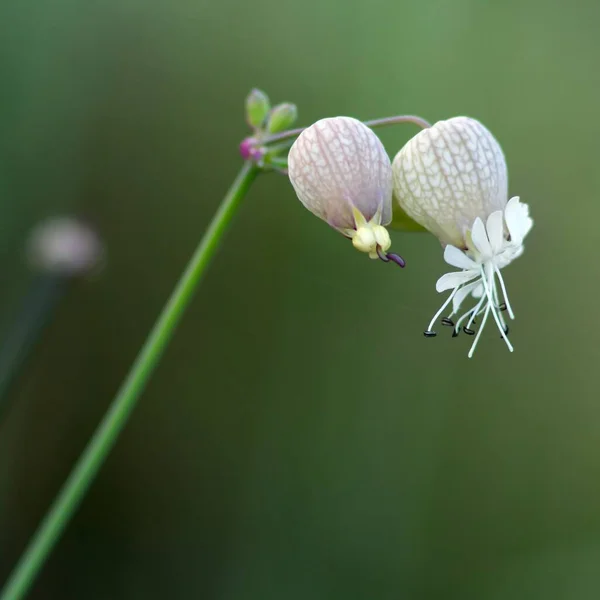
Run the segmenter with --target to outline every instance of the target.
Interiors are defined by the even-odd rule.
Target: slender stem
[[[62,297],[68,285],[68,278],[50,273],[44,273],[37,276],[28,292],[23,300],[19,313],[14,317],[9,328],[2,337],[2,345],[0,349],[0,427],[10,408],[11,402],[10,388],[21,372],[32,350],[50,319],[58,302]]]
[[[78,506],[115,442],[159,360],[218,246],[231,220],[259,170],[247,161],[230,188],[197,248],[133,364],[127,376],[105,415],[21,557],[0,596],[0,600],[18,600],[24,597]]]
[[[398,116],[388,117],[367,121],[365,123],[368,127],[373,128],[381,127],[403,123],[412,123],[424,129],[430,128],[431,124],[421,117],[414,115],[402,115]]]
[[[364,122],[365,125],[372,128],[382,127],[402,123],[413,123],[424,129],[431,127],[431,124],[421,117],[413,115],[401,115],[399,116],[388,117]],[[305,128],[300,128],[296,129],[290,130],[261,139],[262,144],[268,144],[290,139],[296,137],[302,133]]]

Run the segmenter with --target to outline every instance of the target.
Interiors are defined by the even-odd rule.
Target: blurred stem
[[[259,171],[256,166],[246,162],[229,190],[149,335],[109,408],[21,557],[0,596],[0,600],[19,600],[25,596],[113,446],[153,371],[160,359],[196,289],[228,226]]]
[[[9,392],[11,386],[21,371],[30,353],[48,322],[59,300],[63,295],[68,283],[67,278],[56,274],[49,273],[39,275],[34,282],[23,301],[22,306],[7,332],[2,338],[2,346],[0,350],[0,425],[10,407],[10,399]]]
[[[364,122],[364,124],[370,128],[374,128],[403,123],[413,123],[424,129],[431,127],[430,123],[421,117],[414,115],[400,115],[398,116],[388,117]],[[297,128],[299,129],[290,130],[274,135],[266,137],[261,140],[261,144],[268,144],[290,139],[296,137],[302,133],[305,128]]]

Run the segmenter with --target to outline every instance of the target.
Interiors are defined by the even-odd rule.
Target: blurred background
[[[106,245],[106,266],[100,274],[71,285],[9,392],[10,408],[0,422],[0,581],[4,581],[106,408],[241,163],[236,146],[247,133],[242,106],[250,87],[264,88],[275,102],[297,102],[302,126],[337,113],[364,119],[414,112],[431,121],[465,114],[482,120],[502,144],[509,164],[511,194],[530,204],[535,223],[524,257],[504,272],[517,319],[510,330],[516,353],[510,354],[491,325],[471,361],[466,356],[472,337],[424,339],[422,331],[441,302],[433,283],[446,270],[438,242],[428,234],[394,233],[392,249],[407,258],[405,271],[367,259],[302,207],[285,177],[273,174],[257,179],[208,274],[124,432],[32,590],[31,599],[207,598],[212,600],[451,599],[469,600],[596,599],[600,594],[600,428],[597,258],[600,170],[597,166],[600,4],[589,0],[550,3],[543,0],[445,1],[106,0],[102,2],[6,0],[0,4],[0,324],[7,331],[37,279],[25,261],[25,241],[32,228],[48,216],[76,213],[95,225]],[[410,124],[380,132],[391,155],[419,130]]]

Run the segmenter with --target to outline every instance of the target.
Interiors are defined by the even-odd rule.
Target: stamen
[[[456,324],[455,330],[460,331],[462,322],[469,317],[473,315],[477,316],[482,313],[484,309],[480,308],[484,302],[485,298],[483,295],[482,297],[478,302],[475,307],[465,312],[459,319]]]
[[[454,323],[449,317],[445,317],[441,319],[441,324],[444,326],[454,326]]]
[[[390,253],[384,254],[380,246],[377,245],[376,251],[380,259],[384,262],[389,262],[391,261],[397,264],[399,267],[404,268],[406,264],[405,260],[400,256],[394,253]]]
[[[468,354],[468,358],[472,358],[473,355],[487,320],[490,310],[492,310],[492,304],[488,302],[482,321],[481,326],[474,341]]]
[[[398,265],[399,267],[404,268],[406,264],[405,260],[400,256],[396,254],[392,253],[387,253],[386,256],[387,258]]]
[[[495,287],[494,276],[494,269],[493,265],[489,263],[484,263],[486,264],[481,266],[482,277],[482,281],[488,301],[488,305],[504,340],[511,353],[514,350],[512,345],[506,336],[503,325],[496,311],[493,295],[491,290],[494,285]],[[489,272],[488,281],[486,281],[486,267],[489,267]],[[483,330],[483,324],[481,328]]]
[[[454,316],[459,314],[461,307],[464,302],[471,294],[474,289],[476,289],[478,283],[477,279],[472,281],[468,282],[460,287],[460,290],[470,286],[469,292],[463,298],[461,302],[461,306],[456,307],[456,310],[453,310],[447,317],[452,320]],[[463,316],[472,314],[472,308],[465,313],[463,313]],[[483,312],[483,310],[480,311]]]
[[[513,321],[515,317],[510,304],[505,285],[499,268],[494,264],[494,268],[499,280],[501,287],[505,303],[506,308],[510,317]]]
[[[496,309],[497,309],[501,324],[503,329],[506,330],[507,326],[503,314],[502,315],[503,310],[506,310],[506,305],[504,302],[500,303],[499,301],[499,297],[496,285],[493,285],[493,295]]]
[[[435,331],[427,330],[428,331],[424,331],[424,336],[429,338],[437,336],[437,334]]]
[[[477,315],[477,314],[474,310],[466,326],[466,328],[471,328],[471,324],[472,325],[476,324],[475,318]]]
[[[475,335],[475,331],[465,326],[464,328],[463,326],[463,332],[468,335]],[[480,330],[481,332],[481,329]]]
[[[450,295],[443,304],[441,308],[437,311],[430,323],[426,331],[433,331],[432,328],[434,324],[452,300],[454,296],[460,288],[460,285],[454,289]]]

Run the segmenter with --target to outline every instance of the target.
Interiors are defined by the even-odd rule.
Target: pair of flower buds
[[[388,252],[391,242],[386,226],[392,221],[393,196],[409,217],[438,237],[444,249],[445,262],[461,270],[443,275],[436,283],[437,292],[453,290],[425,331],[425,337],[435,337],[434,324],[452,302],[452,312],[441,319],[441,324],[453,327],[453,337],[461,331],[475,336],[474,324],[481,315],[481,324],[469,353],[472,356],[489,315],[493,317],[508,348],[512,351],[503,312],[514,318],[500,270],[523,253],[523,241],[533,224],[527,205],[520,202],[518,197],[508,199],[507,170],[503,152],[492,134],[478,121],[465,117],[458,117],[439,122],[416,135],[398,153],[392,163],[376,133],[357,120],[349,117],[335,117],[320,120],[302,132],[291,148],[288,157],[288,169],[290,180],[302,204],[309,210],[352,241],[355,248],[375,258],[405,266],[402,258]],[[456,318],[463,301],[470,295],[475,298],[475,305]]]

